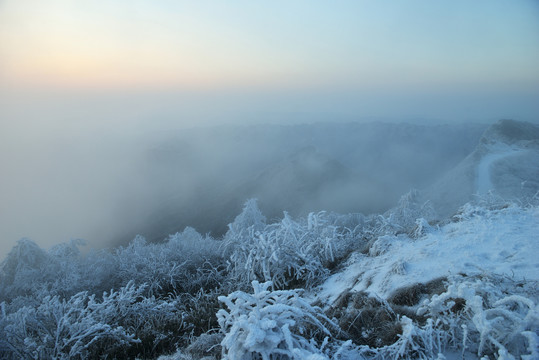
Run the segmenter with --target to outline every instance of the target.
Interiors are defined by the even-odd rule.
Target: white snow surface
[[[491,190],[495,189],[492,179],[491,171],[493,164],[500,160],[526,152],[524,149],[516,147],[512,147],[502,143],[497,143],[491,147],[486,155],[482,157],[477,167],[476,193],[480,195],[485,195]]]
[[[539,281],[539,208],[535,207],[524,209],[516,206],[512,206],[499,210],[486,210],[469,205],[465,209],[466,217],[438,228],[430,228],[424,236],[414,239],[406,235],[388,236],[380,236],[373,245],[368,255],[357,253],[349,260],[349,265],[345,270],[330,277],[322,286],[316,298],[331,303],[345,290],[364,291],[385,298],[397,289],[419,283],[425,283],[434,279],[455,274],[477,275],[482,273],[503,275],[518,280]]]

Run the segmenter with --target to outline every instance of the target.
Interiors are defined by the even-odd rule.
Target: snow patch
[[[317,298],[333,302],[344,290],[365,291],[386,298],[397,289],[419,283],[425,283],[434,279],[461,273],[466,275],[491,274],[498,274],[518,280],[539,281],[539,208],[524,209],[512,206],[501,210],[480,210],[469,206],[460,220],[433,230],[419,239],[413,239],[406,235],[386,236],[381,237],[372,245],[384,248],[384,252],[375,256],[356,254],[347,269],[341,273],[332,275],[322,286]]]

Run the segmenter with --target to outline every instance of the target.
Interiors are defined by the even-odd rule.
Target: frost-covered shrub
[[[384,215],[379,215],[374,217],[375,222],[372,226],[372,231],[377,235],[389,234],[406,233],[413,235],[418,225],[427,223],[435,218],[435,212],[429,202],[422,201],[420,191],[413,189],[401,197],[396,207],[389,210]],[[425,220],[418,224],[417,222],[418,218]]]
[[[82,290],[89,291],[87,293],[99,295],[111,289],[118,289],[127,284],[119,282],[116,276],[117,270],[117,260],[114,253],[106,249],[100,249],[102,250],[92,251],[86,254],[78,256],[75,260],[79,271],[81,275],[78,276]]]
[[[231,251],[230,260],[231,275],[244,284],[252,280],[272,281],[277,288],[284,288],[296,282],[304,284],[308,287],[325,278],[328,272],[321,262],[320,253],[315,252],[316,244],[306,242],[294,228],[296,224],[287,217],[281,223],[267,226],[263,232],[255,232],[253,228],[249,228],[245,235],[238,238],[225,238],[225,246]]]
[[[122,247],[117,250],[115,256],[117,269],[115,273],[118,283],[124,284],[132,280],[139,284],[147,284],[149,293],[153,295],[166,294],[177,292],[196,292],[202,287],[206,288],[216,287],[221,279],[219,263],[221,262],[218,242],[208,237],[204,237],[191,228],[186,228],[183,232],[172,235],[163,243],[148,243],[143,237],[138,236],[126,247]]]
[[[443,324],[444,333],[451,335],[451,339],[454,346],[474,352],[480,357],[485,356],[495,356],[500,359],[539,359],[539,351],[537,346],[539,337],[539,310],[537,304],[527,296],[527,292],[523,285],[506,278],[483,277],[472,280],[455,278],[445,293],[434,296],[423,304],[418,313],[427,315]]]
[[[68,298],[79,292],[85,291],[92,294],[98,294],[117,285],[110,282],[111,274],[115,274],[114,262],[110,253],[103,250],[99,251],[92,251],[85,255],[81,254],[80,247],[85,245],[84,240],[76,239],[66,243],[63,243],[53,246],[48,252],[50,262],[48,268],[52,270],[53,274],[47,282],[47,288],[51,295],[58,295],[62,298]]]
[[[169,290],[174,290],[185,276],[182,266],[186,264],[188,260],[179,256],[175,262],[161,244],[147,243],[143,237],[137,236],[128,246],[119,248],[116,252],[117,269],[115,276],[119,279],[119,283],[125,283],[129,281],[135,281],[136,284],[146,284],[148,293],[152,295],[156,295]]]
[[[439,278],[436,278],[425,283],[418,283],[400,288],[392,292],[387,299],[388,303],[398,306],[403,306],[412,307],[418,305],[423,298],[430,297],[435,294],[440,294],[446,290],[446,282],[447,280],[444,276]]]
[[[182,332],[191,329],[184,320],[186,316],[182,309],[182,304],[176,301],[167,301],[144,297],[144,286],[136,287],[132,282],[125,287],[102,295],[102,300],[83,291],[66,300],[58,296],[45,296],[37,306],[24,306],[12,313],[2,312],[0,320],[2,327],[0,331],[0,346],[2,358],[11,359],[29,358],[40,359],[54,358],[63,359],[78,359],[95,358],[103,354],[113,357],[116,352],[139,354],[150,353],[156,350],[170,349],[174,346]]]
[[[421,193],[417,190],[411,190],[399,199],[398,205],[382,214],[375,214],[365,217],[360,229],[354,229],[353,234],[356,241],[360,241],[361,251],[363,253],[373,255],[379,255],[381,249],[372,249],[373,246],[380,245],[380,239],[386,237],[390,238],[396,235],[404,234],[413,239],[421,237],[432,231],[433,227],[429,224],[437,221],[435,212],[429,202],[421,202]]]
[[[108,293],[103,294],[103,300],[95,303],[93,309],[98,312],[101,321],[108,324],[118,324],[135,335],[140,342],[133,346],[132,354],[155,353],[156,350],[170,350],[187,334],[191,331],[193,326],[187,321],[188,315],[182,302],[177,299],[164,298],[159,300],[152,296],[146,296],[145,285],[136,287],[132,281],[117,291],[112,290]]]
[[[342,330],[340,337],[344,340],[349,339],[349,345],[347,349],[347,358],[354,359],[429,359],[444,358],[439,355],[444,352],[448,336],[444,331],[441,325],[441,320],[425,319],[417,316],[409,309],[399,306],[395,306],[380,298],[374,297],[362,292],[346,292],[336,302],[329,312],[330,316],[336,317]]]
[[[109,252],[104,250],[81,254],[78,248],[82,243],[78,241],[57,245],[47,252],[29,240],[21,240],[2,263],[0,271],[0,290],[2,313],[0,335],[0,358],[20,358],[19,352],[25,353],[21,358],[81,357],[93,357],[92,352],[112,354],[117,348],[134,356],[138,354],[143,356],[174,349],[177,344],[187,344],[189,336],[197,335],[217,325],[215,314],[218,308],[217,295],[213,289],[228,289],[224,280],[224,266],[220,253],[219,243],[188,228],[183,232],[172,235],[162,244],[149,244],[139,236],[128,246]],[[80,325],[97,331],[85,333],[83,338],[77,330]],[[122,336],[129,342],[129,346],[121,342]],[[56,339],[54,334],[61,335],[63,340]]]
[[[209,236],[204,236],[199,233],[193,228],[187,227],[183,232],[170,235],[164,245],[171,256],[176,256],[180,254],[184,258],[188,260],[183,266],[185,273],[185,281],[182,285],[182,290],[191,293],[197,293],[200,289],[211,290],[221,286],[224,281],[224,270],[225,266],[221,252],[221,242],[214,239]]]
[[[198,336],[206,332],[217,329],[219,326],[217,322],[216,314],[221,306],[217,297],[223,294],[223,289],[207,290],[201,289],[196,293],[192,294],[188,293],[181,293],[172,298],[182,304],[185,315],[185,321],[192,327],[190,335],[194,336]]]
[[[206,333],[201,335],[193,340],[185,350],[185,353],[189,355],[193,359],[207,359],[205,360],[221,359],[221,355],[222,349],[220,344],[223,339],[224,335],[220,331],[215,333]]]
[[[490,192],[485,195],[475,195],[475,199],[461,206],[453,216],[451,220],[454,222],[459,222],[477,218],[487,218],[491,216],[491,214],[502,211],[504,212],[519,213],[528,206],[532,208],[538,206],[529,204],[525,207],[515,199],[508,200],[499,196],[494,192]]]
[[[20,239],[14,248],[10,251],[5,259],[0,266],[0,301],[8,301],[19,296],[25,296],[30,295],[35,291],[43,289],[46,285],[56,275],[54,269],[51,265],[53,261],[47,252],[42,249],[32,241],[28,239]]]
[[[224,253],[229,259],[229,275],[245,287],[253,280],[264,281],[271,281],[276,288],[286,288],[300,285],[309,288],[325,279],[330,270],[339,259],[347,255],[352,247],[352,237],[347,229],[333,225],[327,220],[324,212],[318,213],[312,213],[305,219],[296,222],[286,213],[281,221],[266,226],[262,221],[261,214],[253,207],[257,204],[249,201],[243,211],[256,214],[258,216],[246,216],[240,215],[230,227],[229,232],[225,235],[223,243]],[[245,219],[256,219],[252,221],[242,221]],[[242,228],[240,224],[247,226]]]
[[[366,216],[351,214],[344,216],[322,212],[309,214],[306,218],[293,219],[285,213],[282,220],[268,224],[253,200],[247,203],[244,210],[229,227],[223,241],[217,241],[190,228],[170,236],[161,243],[148,243],[140,236],[127,246],[111,251],[79,252],[80,240],[62,244],[45,251],[29,240],[21,240],[0,265],[0,358],[97,358],[104,354],[111,358],[150,358],[179,349],[170,359],[219,358],[218,353],[229,359],[435,359],[461,352],[464,359],[474,352],[477,357],[527,360],[539,358],[537,284],[489,275],[451,278],[449,289],[441,279],[397,289],[386,300],[364,295],[352,296],[341,307],[327,309],[327,314],[336,324],[331,323],[318,308],[310,305],[301,298],[302,291],[292,289],[301,286],[312,290],[346,257],[347,265],[386,253],[396,239],[420,238],[432,230],[423,210],[412,194],[403,200],[399,207],[383,215]],[[474,202],[464,206],[447,227],[473,226],[475,232],[489,227],[498,219],[491,214],[507,213],[522,219],[522,207],[506,202],[486,209]],[[390,262],[391,272],[404,274],[406,261],[400,259]],[[237,291],[246,289],[252,284],[255,288],[254,294]],[[223,301],[228,309],[221,309]]]
[[[405,223],[409,221],[415,222],[415,220],[422,217],[425,218],[430,219],[436,215],[433,208],[429,201],[425,201],[421,200],[421,192],[416,189],[411,189],[410,191],[401,197],[396,208],[392,213],[396,216],[395,220]]]
[[[380,347],[361,346],[358,351],[364,358],[376,360],[395,359],[409,360],[416,359],[426,360],[441,359],[445,359],[443,354],[447,340],[447,334],[441,330],[440,323],[427,318],[426,325],[420,326],[408,317],[404,316],[400,318],[400,324],[403,332],[398,336],[398,340],[392,344]]]
[[[44,296],[49,295],[53,296],[57,295],[63,298],[68,298],[79,292],[84,291],[94,294],[102,293],[104,290],[123,285],[115,284],[113,280],[116,269],[114,260],[111,254],[105,251],[93,251],[85,255],[81,254],[79,247],[85,243],[80,240],[73,240],[68,243],[62,243],[53,247],[48,252],[42,249],[29,239],[21,239],[8,255],[0,267],[0,300],[5,301],[13,307],[18,303],[32,304],[35,299],[41,300]]]
[[[253,281],[254,294],[249,294],[239,291],[226,296],[222,296],[218,299],[227,306],[228,310],[220,309],[217,315],[221,330],[226,335],[221,343],[223,354],[223,359],[238,360],[261,359],[265,360],[274,359],[327,359],[320,347],[313,339],[331,335],[325,324],[331,324],[330,320],[322,313],[321,309],[312,306],[300,297],[300,290],[274,291],[267,290],[273,285],[269,282],[261,284],[257,281]]]
[[[391,308],[389,304],[382,299],[371,296],[363,292],[352,292],[346,291],[339,297],[334,305],[327,312],[339,325],[342,331],[341,336],[343,339],[350,340],[357,345],[368,345],[375,348],[394,343],[402,332],[402,328],[396,312]]]
[[[137,341],[132,334],[127,333],[125,329],[120,326],[114,326],[100,320],[100,314],[93,309],[97,304],[94,298],[88,298],[87,293],[80,293],[67,300],[63,300],[56,296],[52,297],[46,296],[38,307],[22,307],[16,312],[8,315],[2,314],[2,344],[6,352],[1,355],[7,359],[68,359],[77,358],[81,359],[90,357],[92,353],[97,354],[96,348],[103,352],[113,352],[121,347]]]
[[[366,216],[360,213],[341,214],[333,212],[323,212],[324,217],[329,224],[338,228],[339,229],[346,229],[348,233],[356,234],[361,235],[362,231],[365,226],[367,218]]]
[[[228,225],[228,235],[234,237],[241,236],[241,234],[251,228],[255,231],[259,231],[263,230],[266,225],[266,219],[258,207],[256,199],[248,199],[244,205],[242,212],[236,217],[232,223]]]
[[[357,239],[361,225],[356,225],[353,229],[340,225],[341,221],[340,217],[336,217],[335,214],[328,214],[324,211],[316,213],[309,213],[306,220],[300,219],[299,223],[303,228],[304,233],[305,231],[304,240],[308,246],[308,251],[314,254],[319,254],[321,261],[325,267],[333,267],[334,263],[346,257],[350,252],[358,247]],[[343,223],[353,217],[357,220],[357,216],[348,215],[350,216],[343,216]],[[358,218],[362,219],[362,215]]]
[[[328,312],[329,316],[336,317],[342,330],[341,339],[351,339],[357,347],[349,350],[366,359],[445,359],[444,354],[462,352],[462,358],[466,358],[474,352],[479,359],[537,359],[539,355],[539,308],[533,299],[537,299],[537,286],[536,282],[517,281],[505,277],[489,275],[472,278],[456,276],[450,279],[448,287],[442,286],[442,280],[438,279],[424,285],[405,288],[395,293],[388,302],[358,293],[346,292],[339,298]],[[426,298],[417,295],[437,293]]]
[[[76,293],[86,290],[90,290],[86,283],[87,276],[81,270],[79,259],[80,259],[80,252],[79,247],[85,244],[83,240],[72,240],[71,242],[58,244],[53,247],[48,251],[49,259],[55,265],[49,264],[49,267],[54,267],[55,275],[51,280],[49,288],[54,294],[63,297],[68,297]]]

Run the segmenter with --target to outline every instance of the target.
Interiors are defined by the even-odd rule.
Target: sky
[[[0,0],[0,219],[0,228],[12,230],[0,234],[11,245],[30,224],[41,223],[26,235],[45,234],[55,223],[50,218],[67,216],[81,203],[93,210],[72,221],[69,233],[80,223],[102,224],[110,215],[100,207],[113,191],[110,182],[125,189],[126,185],[114,179],[134,170],[134,162],[126,161],[126,154],[140,154],[149,138],[177,129],[218,124],[289,123],[348,121],[491,122],[503,118],[539,122],[539,2],[535,0],[456,0],[449,2],[426,0],[345,1],[281,0],[265,1],[219,0]],[[81,189],[91,183],[95,196],[81,196]]]
[[[258,1],[38,0],[2,0],[0,4],[0,89],[10,101],[2,106],[24,118],[35,114],[20,114],[28,101],[45,107],[41,112],[67,114],[71,111],[101,110],[121,117],[118,125],[136,128],[147,120],[135,120],[127,108],[161,123],[177,126],[230,121],[290,121],[294,114],[304,118],[385,118],[389,119],[492,120],[507,116],[532,121],[538,113],[539,76],[539,4],[536,0],[422,1]]]

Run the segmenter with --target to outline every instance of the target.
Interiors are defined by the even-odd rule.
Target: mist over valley
[[[0,0],[0,359],[68,360],[105,359],[175,360],[539,360],[539,14],[537,0],[373,1],[288,1]]]
[[[454,166],[473,150],[486,126],[477,124],[445,125],[415,125],[404,123],[320,123],[307,125],[284,125],[224,126],[186,130],[172,136],[148,151],[147,172],[155,182],[148,185],[157,200],[139,232],[150,239],[159,240],[190,225],[202,233],[209,232],[216,236],[222,235],[248,198],[258,198],[261,210],[270,218],[279,218],[285,210],[295,216],[305,216],[309,213],[323,210],[343,213],[352,212],[370,213],[383,212],[393,206],[401,196],[412,188],[419,189],[425,188]]]

